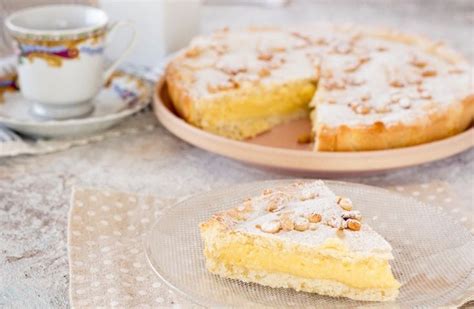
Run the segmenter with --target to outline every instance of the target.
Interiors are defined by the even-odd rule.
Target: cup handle
[[[0,54],[4,53],[6,54],[9,48],[14,52],[15,50],[15,46],[13,43],[12,37],[5,26],[4,26],[0,28],[2,28],[1,39],[0,41],[2,41],[4,46],[0,48]],[[9,40],[10,37],[10,42]]]
[[[114,71],[132,50],[135,44],[136,40],[136,31],[135,27],[133,23],[129,21],[120,21],[111,25],[107,32],[106,47],[116,33],[119,28],[127,27],[132,30],[132,37],[128,45],[119,57],[105,70],[104,77],[104,83],[108,81]]]

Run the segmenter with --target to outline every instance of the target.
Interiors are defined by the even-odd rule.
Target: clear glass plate
[[[395,276],[403,284],[396,304],[404,307],[458,305],[468,300],[470,291],[474,285],[474,237],[462,226],[456,223],[435,207],[428,206],[414,199],[383,189],[362,185],[349,183],[326,181],[327,185],[339,195],[348,196],[353,200],[356,209],[360,210],[368,223],[392,244],[395,258],[392,264]],[[346,307],[373,306],[380,306],[381,303],[355,301],[343,298],[335,298],[285,289],[276,289],[219,277],[211,274],[206,270],[198,225],[207,219],[214,213],[234,206],[245,198],[258,194],[264,189],[277,185],[294,182],[294,180],[280,180],[245,184],[221,190],[212,191],[186,200],[169,209],[156,223],[145,239],[145,250],[151,266],[156,272],[169,286],[197,304],[205,306],[294,306],[316,306],[338,305]]]

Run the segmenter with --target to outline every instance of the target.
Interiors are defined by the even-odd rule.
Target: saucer
[[[92,101],[93,108],[92,112],[87,115],[80,118],[61,120],[44,119],[37,116],[32,112],[34,103],[23,97],[16,87],[10,86],[6,92],[0,83],[0,124],[23,134],[36,137],[64,137],[85,135],[104,130],[118,123],[127,117],[146,107],[150,103],[151,87],[147,81],[136,76],[121,71],[117,71],[112,74],[111,78]]]

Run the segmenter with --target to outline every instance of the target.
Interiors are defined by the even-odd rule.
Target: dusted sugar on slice
[[[377,301],[394,300],[397,296],[400,285],[393,275],[389,261],[393,258],[390,244],[363,222],[362,215],[354,209],[350,198],[337,196],[321,181],[295,183],[289,186],[267,189],[259,196],[250,198],[234,208],[218,213],[199,226],[204,244],[204,253],[208,270],[223,277],[275,287],[280,287],[332,296],[342,296],[358,300]]]

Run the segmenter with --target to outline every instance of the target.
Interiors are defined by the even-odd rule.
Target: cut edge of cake
[[[237,140],[242,140],[256,136],[271,129],[276,126],[293,120],[302,119],[309,116],[309,103],[316,89],[316,82],[309,79],[290,81],[284,84],[278,83],[238,89],[203,99],[195,97],[187,90],[185,79],[179,65],[170,64],[167,68],[166,74],[168,91],[175,108],[179,115],[188,122],[198,127],[215,134]],[[239,113],[251,102],[250,107],[262,106],[262,115],[239,117]],[[283,105],[275,106],[282,112],[278,113],[267,113],[268,108],[276,99],[287,102]],[[212,119],[216,113],[229,116],[228,118]]]

